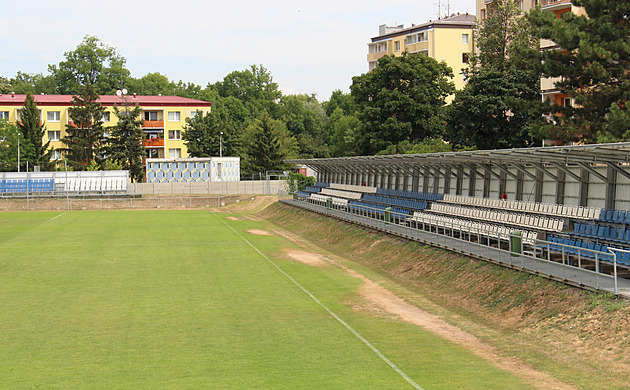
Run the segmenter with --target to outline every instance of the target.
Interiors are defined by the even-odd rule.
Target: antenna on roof
[[[443,17],[449,17],[451,8],[450,4],[450,0],[438,0],[438,2],[434,4],[438,7],[437,18],[440,19]]]

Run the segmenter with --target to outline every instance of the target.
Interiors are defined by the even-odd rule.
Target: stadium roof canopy
[[[560,167],[570,165],[577,165],[586,168],[593,165],[606,165],[614,167],[624,176],[630,177],[630,142],[618,143],[526,148],[453,152],[446,152],[423,154],[385,155],[332,158],[306,159],[291,159],[286,162],[306,165],[317,171],[322,169],[334,171],[338,169],[349,170],[355,168],[380,171],[393,169],[438,167],[486,165],[504,167],[534,166],[542,169],[546,166]]]

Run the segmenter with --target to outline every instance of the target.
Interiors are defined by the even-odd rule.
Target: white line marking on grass
[[[50,221],[54,220],[59,217],[64,215],[66,214],[65,212],[63,213],[58,215],[50,219]]]
[[[258,253],[268,262],[306,294],[353,334],[373,351],[386,363],[392,368],[404,379],[416,389],[423,390],[419,385],[408,376],[382,353],[372,344],[324,304],[309,291],[293,278],[262,252],[224,220],[220,218],[212,211],[212,214],[220,220],[244,241]]]

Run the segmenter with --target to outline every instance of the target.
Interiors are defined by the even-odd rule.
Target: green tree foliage
[[[278,120],[273,119],[264,113],[260,118],[251,123],[246,130],[245,136],[246,146],[246,157],[243,164],[243,168],[246,174],[251,174],[275,170],[283,170],[288,167],[283,160],[287,158],[291,158],[297,156],[297,143],[295,139],[290,136],[283,122]]]
[[[117,53],[114,48],[104,44],[95,36],[86,35],[83,40],[74,51],[66,52],[63,56],[67,59],[56,65],[49,65],[48,69],[55,81],[58,94],[77,94],[81,92],[81,86],[92,85],[97,94],[112,94],[119,88],[121,80],[126,81],[130,73],[124,66],[127,60]]]
[[[133,181],[138,182],[143,181],[144,175],[144,168],[142,160],[145,152],[142,142],[144,138],[142,111],[137,102],[131,109],[126,102],[122,107],[114,105],[113,110],[119,121],[115,125],[109,128],[110,134],[109,145],[107,149],[109,153],[109,160],[116,162],[125,170],[129,170],[130,176]]]
[[[537,122],[540,117],[539,110],[535,109],[538,105],[540,97],[537,78],[532,79],[532,73],[513,69],[509,72],[494,70],[483,71],[470,78],[464,89],[457,94],[449,110],[447,139],[456,145],[465,146],[473,146],[479,149],[494,149],[524,147],[530,146],[537,142],[530,132],[529,128],[530,124]]]
[[[402,141],[397,145],[393,145],[379,153],[379,155],[400,154],[422,154],[444,152],[450,152],[460,150],[452,147],[454,146],[440,138],[431,138],[418,142]],[[471,150],[471,148],[463,148],[466,150]]]
[[[357,155],[360,146],[359,141],[362,135],[359,133],[360,123],[359,119],[353,114],[347,115],[341,107],[337,107],[327,119],[326,126],[329,136],[329,141],[330,155],[333,157],[341,157]]]
[[[101,153],[105,145],[104,129],[102,120],[105,110],[98,101],[99,97],[93,84],[86,84],[79,95],[74,97],[72,102],[73,106],[69,110],[70,119],[73,123],[67,125],[66,133],[66,137],[62,138],[62,142],[66,145],[65,154],[68,163],[73,170],[85,170],[93,160],[97,159],[97,163],[100,163]]]
[[[299,149],[299,154],[301,158],[312,158],[329,157],[328,148],[326,144],[326,135],[324,126],[326,119],[326,115],[322,106],[314,96],[303,95],[286,95],[281,97],[277,110],[277,118],[284,122],[290,134],[297,138]]]
[[[41,122],[40,113],[32,96],[30,94],[26,96],[20,115],[19,130],[24,138],[24,148],[21,148],[21,160],[29,161],[29,166],[37,165],[41,167],[45,170],[52,168],[51,158],[52,150],[49,150],[49,141],[45,143],[42,142],[46,132],[45,125]]]
[[[242,141],[244,130],[244,121],[247,116],[247,112],[241,101],[233,97],[229,97],[213,102],[212,111],[205,114],[200,113],[193,117],[186,119],[185,131],[182,136],[190,155],[194,157],[208,157],[219,156],[220,152],[220,141],[223,140],[223,156],[242,156]]]
[[[547,110],[555,116],[552,126],[547,129],[553,134],[565,133],[568,140],[582,142],[627,141],[629,125],[623,126],[621,118],[628,118],[628,112],[625,107],[630,96],[630,3],[626,1],[596,0],[573,0],[573,5],[584,8],[588,16],[578,16],[573,13],[564,13],[560,19],[554,13],[538,9],[532,12],[530,18],[538,30],[541,37],[552,40],[559,46],[559,50],[550,50],[543,52],[544,60],[543,71],[545,76],[562,78],[556,84],[557,88],[575,99],[574,107],[563,107],[551,104]]]
[[[387,56],[381,58],[376,69],[368,73],[353,78],[351,93],[358,106],[359,118],[361,122],[360,154],[373,154],[405,140],[414,141],[443,135],[445,123],[444,119],[446,97],[454,92],[453,75],[452,70],[444,63],[421,54],[410,54],[405,52],[401,57]]]
[[[316,179],[311,176],[306,176],[302,174],[293,172],[289,172],[288,189],[288,193],[294,193],[298,191],[302,191],[308,186],[312,186],[316,183]]]
[[[210,86],[218,92],[221,97],[233,97],[240,100],[253,118],[257,118],[263,113],[267,113],[273,115],[277,103],[282,95],[278,88],[278,84],[274,82],[271,74],[266,68],[261,65],[251,65],[250,68],[242,71],[234,71],[225,76],[223,80]]]
[[[352,95],[344,93],[340,90],[334,90],[331,95],[328,101],[321,104],[327,116],[330,117],[337,108],[340,108],[345,115],[351,115],[355,113],[357,108],[356,104]]]
[[[539,141],[531,134],[530,127],[539,121],[541,116],[539,58],[539,42],[527,18],[522,17],[516,1],[510,0],[495,0],[490,6],[487,18],[481,22],[477,39],[478,55],[472,56],[471,64],[467,71],[469,78],[463,90],[458,91],[448,111],[448,122],[446,139],[457,146],[487,149],[522,147],[531,146]]]
[[[48,94],[54,94],[56,91],[55,82],[52,76],[43,76],[41,73],[37,74],[29,74],[18,71],[15,77],[9,79],[3,78],[0,81],[0,93],[9,93],[14,92],[17,94],[39,94],[43,93]]]
[[[16,125],[6,120],[0,120],[0,171],[6,172],[11,171],[17,171],[18,140],[19,129]],[[22,143],[23,139],[19,141]]]

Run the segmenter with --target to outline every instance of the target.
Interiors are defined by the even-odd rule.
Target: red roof
[[[127,95],[128,102],[133,104],[137,101],[140,106],[164,106],[209,107],[211,103],[205,101],[175,96]],[[32,95],[37,105],[42,106],[71,106],[74,95]],[[0,94],[0,106],[22,106],[27,95],[19,94]],[[121,104],[124,102],[122,98],[115,95],[100,95],[100,103],[105,106],[112,106],[115,104]]]

